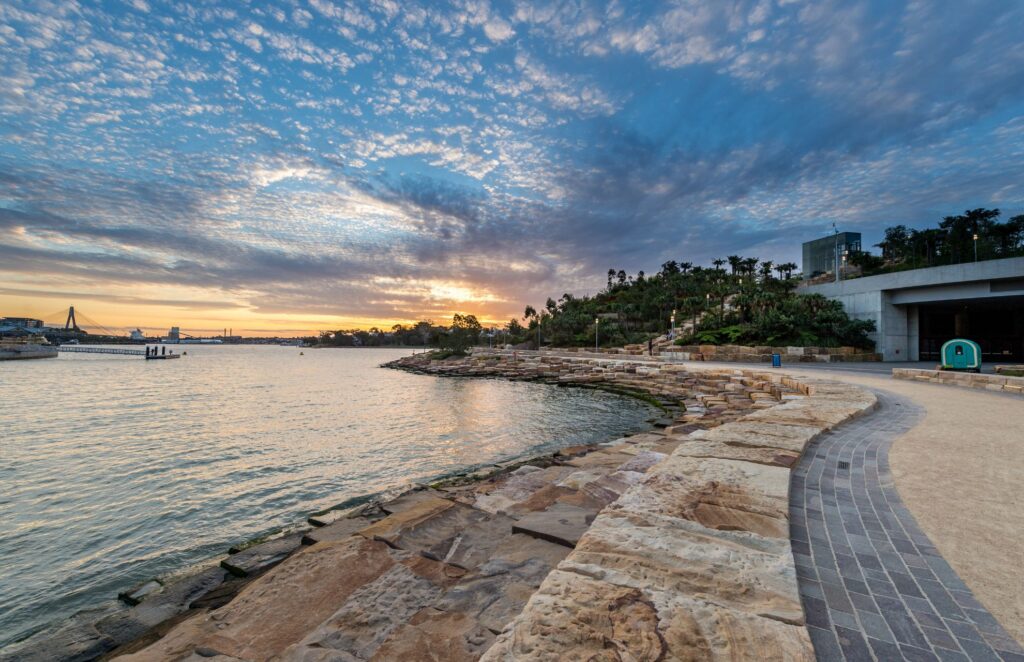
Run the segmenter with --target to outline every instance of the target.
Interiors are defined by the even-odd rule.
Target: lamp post
[[[599,351],[599,323],[600,319],[596,316],[594,321],[595,325],[595,352]]]
[[[674,339],[675,333],[675,328],[676,312],[677,312],[674,308],[671,315],[671,324],[670,339]]]
[[[839,234],[834,220],[832,224],[835,238],[834,267],[835,275],[835,282],[839,282],[840,278],[839,269]]]
[[[848,250],[844,250],[842,257],[842,267],[840,271],[841,274],[845,274],[845,270],[848,258],[849,252]]]
[[[974,254],[974,261],[977,262],[978,260],[978,243],[979,235],[976,233],[973,234]]]

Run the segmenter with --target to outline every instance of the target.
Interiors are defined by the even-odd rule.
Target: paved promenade
[[[908,398],[877,390],[879,408],[870,415],[843,425],[812,443],[793,474],[790,511],[792,540],[802,600],[815,650],[819,660],[1024,660],[1024,651],[986,610],[923,533],[894,486],[888,458],[891,443],[922,420],[927,412]]]

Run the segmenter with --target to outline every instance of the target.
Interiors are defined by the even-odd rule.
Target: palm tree
[[[736,255],[731,255],[727,257],[727,260],[730,265],[732,274],[735,275],[740,268],[741,264],[743,260],[740,256]]]

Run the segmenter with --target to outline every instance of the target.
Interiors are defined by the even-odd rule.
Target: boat
[[[57,357],[58,353],[56,348],[52,345],[41,334],[31,336],[9,337],[0,337],[0,360],[16,360]]]

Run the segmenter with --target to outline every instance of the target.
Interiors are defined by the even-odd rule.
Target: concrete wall
[[[876,351],[882,354],[884,361],[918,360],[919,338],[918,314],[916,304],[945,301],[970,300],[1024,295],[1024,257],[1012,258],[921,269],[867,277],[831,283],[800,286],[796,292],[803,294],[819,294],[841,302],[849,315],[854,318],[875,321],[877,331],[871,336],[876,342]]]

